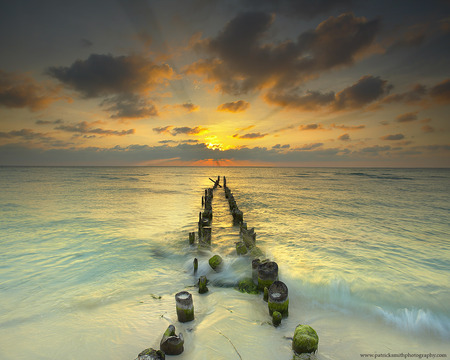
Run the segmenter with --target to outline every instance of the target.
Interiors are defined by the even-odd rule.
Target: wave
[[[406,308],[389,311],[378,306],[374,308],[374,313],[382,318],[387,323],[403,331],[420,334],[427,333],[438,336],[445,340],[450,340],[450,318],[442,314],[436,314],[427,309]]]
[[[400,331],[410,334],[421,335],[430,335],[438,337],[444,340],[450,340],[450,316],[444,312],[433,311],[427,308],[397,307],[383,303],[383,299],[353,288],[352,284],[342,279],[334,279],[328,282],[313,283],[301,280],[297,280],[293,283],[287,280],[290,293],[294,296],[306,297],[315,306],[335,310],[345,314],[355,314],[362,317],[370,317],[381,320],[388,325],[396,327]]]

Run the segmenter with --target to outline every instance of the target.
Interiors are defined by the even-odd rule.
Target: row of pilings
[[[239,208],[232,192],[227,186],[225,175],[223,181],[223,187],[233,220],[233,226],[239,226],[240,241],[235,242],[237,256],[250,256],[252,271],[252,277],[238,280],[236,289],[250,294],[262,294],[263,301],[267,303],[268,313],[271,317],[274,327],[278,327],[289,314],[289,305],[288,288],[286,284],[279,280],[277,263],[266,258],[263,251],[256,244],[256,234],[254,228],[248,229],[247,224],[244,220],[244,214]],[[212,204],[215,189],[220,186],[220,176],[215,180],[209,178],[214,184],[212,188],[206,188],[202,199],[202,211],[199,212],[198,231],[189,233],[189,246],[194,246],[198,238],[198,251],[211,248],[212,226],[213,213]],[[177,355],[182,353],[184,349],[184,340],[182,334],[176,335],[174,325],[170,325],[164,333],[160,343],[160,351],[150,348],[143,351],[139,354],[136,360],[160,360],[165,359],[165,355]],[[292,344],[294,355],[293,359],[307,359],[318,350],[318,336],[314,329],[307,325],[298,325],[295,329]],[[184,291],[175,294],[175,304],[178,322],[189,322],[195,319],[193,298],[191,293]],[[217,254],[209,258],[209,265],[215,271],[222,271],[223,259]],[[204,276],[200,276],[196,281],[199,295],[209,291],[207,285],[209,280]],[[198,267],[198,258],[193,258],[193,271],[195,277]]]

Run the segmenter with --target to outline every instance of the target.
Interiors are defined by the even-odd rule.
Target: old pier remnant
[[[170,355],[177,355],[181,354],[184,350],[184,341],[183,336],[181,333],[177,336],[175,333],[175,328],[173,325],[169,325],[162,338],[160,342],[160,348],[165,354]]]
[[[204,294],[205,293],[209,290],[207,286],[207,277],[205,276],[201,276],[198,281],[198,285],[199,289],[198,291],[200,294]]]
[[[269,262],[261,262],[258,267],[258,286],[260,290],[264,290],[265,287],[269,288],[272,283],[277,280],[278,280],[278,267],[277,263],[272,261],[267,261]]]
[[[287,317],[288,315],[289,300],[288,295],[288,289],[286,285],[281,281],[274,281],[268,289],[268,306],[270,315],[273,315],[274,312],[279,312],[283,317]]]
[[[137,358],[135,359],[138,360],[165,360],[165,354],[164,352],[160,350],[156,350],[152,348],[148,348],[139,353]]]
[[[183,322],[188,322],[194,320],[194,309],[192,296],[188,291],[183,291],[176,294],[175,296],[178,321]]]

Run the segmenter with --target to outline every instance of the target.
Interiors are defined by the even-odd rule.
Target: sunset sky
[[[0,1],[0,165],[170,165],[273,166],[359,166],[450,167],[450,2],[443,0],[354,1],[350,0],[94,0]]]

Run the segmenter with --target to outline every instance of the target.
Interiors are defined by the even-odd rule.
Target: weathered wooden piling
[[[196,274],[198,270],[198,259],[196,258],[194,258],[193,263],[194,274]]]
[[[199,289],[198,291],[200,294],[204,294],[205,293],[209,290],[207,286],[207,280],[206,276],[201,276],[198,281],[198,285]]]
[[[190,232],[189,235],[189,244],[192,245],[195,243],[195,232]]]
[[[177,336],[175,332],[175,328],[173,325],[169,325],[162,338],[160,342],[160,348],[165,354],[170,355],[177,355],[181,354],[184,350],[184,341],[183,336],[181,333]]]
[[[248,250],[244,243],[241,241],[237,242],[236,243],[236,251],[237,255],[242,256],[247,254],[248,252]]]
[[[252,262],[252,279],[255,284],[258,284],[258,269],[261,262],[260,259],[253,259]]]
[[[252,228],[249,230],[245,229],[241,227],[241,232],[243,241],[247,247],[247,248],[251,250],[255,245],[256,243],[256,234],[254,230],[254,228]]]
[[[263,262],[259,265],[258,270],[258,287],[262,290],[266,287],[270,287],[274,281],[278,280],[278,264],[272,261],[268,261],[270,262]]]
[[[176,306],[177,316],[179,322],[188,322],[194,320],[194,309],[192,296],[188,291],[183,291],[175,294]]]
[[[165,354],[164,352],[160,350],[156,350],[152,348],[148,348],[139,353],[137,358],[135,359],[138,360],[165,360]]]
[[[274,281],[268,290],[268,304],[269,314],[272,315],[276,311],[280,313],[284,317],[288,317],[289,300],[288,293],[288,289],[286,285],[281,281]]]

